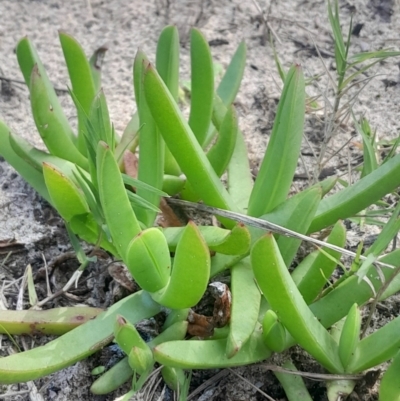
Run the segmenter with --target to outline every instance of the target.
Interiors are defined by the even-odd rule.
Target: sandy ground
[[[51,0],[0,0],[0,13],[2,20],[0,27],[0,118],[17,134],[40,146],[40,141],[31,116],[27,90],[25,85],[3,79],[22,80],[14,52],[17,41],[26,34],[32,39],[54,85],[64,90],[69,84],[57,35],[59,29],[75,35],[89,56],[99,46],[106,45],[108,49],[103,70],[103,84],[111,114],[117,132],[122,132],[135,109],[132,84],[132,65],[135,53],[139,47],[153,60],[158,36],[164,25],[177,24],[181,35],[182,55],[181,71],[183,80],[188,78],[188,33],[191,26],[198,26],[210,42],[213,55],[216,61],[226,67],[239,42],[244,40],[248,46],[247,68],[236,104],[254,172],[266,147],[282,85],[278,76],[265,26],[265,17],[275,34],[274,39],[278,55],[287,70],[293,62],[301,63],[307,77],[321,76],[306,89],[309,96],[319,96],[320,112],[307,117],[305,132],[311,144],[304,143],[304,150],[312,146],[318,151],[325,127],[324,110],[328,110],[333,94],[328,74],[334,75],[333,42],[327,18],[327,1],[259,1],[263,16],[253,1],[223,0],[164,0],[143,2],[123,0],[95,1],[73,0],[66,2]],[[38,269],[41,263],[41,252],[52,250],[53,256],[68,247],[61,223],[54,213],[4,161],[0,161],[0,240],[14,239],[25,247],[21,258],[9,265],[16,278],[28,262]],[[378,64],[363,77],[364,82],[354,87],[349,96],[358,93],[367,82],[353,106],[357,116],[365,114],[381,140],[397,137],[400,125],[398,106],[400,102],[398,57]],[[343,25],[347,28],[352,12],[354,16],[354,24],[364,24],[358,36],[352,35],[352,53],[387,48],[400,49],[400,4],[393,1],[354,0],[340,2],[340,12]],[[42,395],[45,400],[101,400],[88,392],[90,366],[94,367],[97,361],[90,361],[91,365],[81,363],[48,381],[36,384],[40,387],[47,383]],[[252,388],[233,377],[219,386],[223,391],[216,390],[201,400],[261,400]],[[354,132],[351,122],[346,122],[329,146],[338,150]],[[253,383],[268,393],[268,385],[265,373],[241,369],[241,374],[250,376]],[[357,154],[357,149],[351,144],[345,154],[332,160],[331,165],[347,164],[347,156]],[[75,118],[68,95],[61,95],[61,102],[69,118]],[[319,58],[314,50],[316,45],[323,56]],[[277,390],[277,399],[284,400],[284,395]],[[305,162],[312,170],[313,158]],[[299,164],[299,175],[304,174],[304,167]],[[8,276],[0,271],[0,279],[5,280]],[[13,399],[27,400],[28,395]],[[320,396],[314,400],[324,400],[324,394]]]

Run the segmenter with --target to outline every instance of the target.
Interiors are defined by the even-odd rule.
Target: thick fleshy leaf
[[[293,281],[283,260],[276,243],[272,234],[266,234],[257,241],[254,245],[251,252],[251,260],[255,276],[260,287],[271,308],[277,315],[279,319],[297,342],[319,362],[331,372],[339,373],[343,372],[343,367],[338,354],[338,345],[313,314],[305,302]]]
[[[88,60],[80,44],[70,35],[64,32],[59,31],[59,38],[71,83],[73,92],[80,103],[85,113],[89,116],[90,108],[91,106],[96,94],[96,88],[94,82],[90,65]],[[78,146],[82,153],[85,154],[85,141],[82,135],[82,131],[85,127],[85,123],[82,118],[81,111],[78,109]]]
[[[175,101],[178,102],[179,84],[179,59],[180,55],[179,40],[179,33],[176,26],[167,26],[162,30],[157,44],[156,59],[156,68],[159,74]],[[179,176],[181,173],[179,166],[167,146],[165,148],[165,155],[164,162],[165,166],[164,170],[166,174],[169,174]]]
[[[366,208],[382,198],[385,195],[396,189],[400,184],[400,153],[380,166],[375,170],[352,185],[330,196],[323,199],[320,203],[314,219],[309,229],[309,233],[315,232],[327,227],[337,222],[338,220],[347,218]]]
[[[20,157],[14,150],[10,144],[10,139],[11,133],[9,128],[4,123],[0,121],[0,154],[24,179],[27,182],[45,199],[51,204],[51,199],[46,186],[42,172],[41,172],[36,169],[29,163]]]
[[[290,189],[297,164],[302,140],[305,110],[305,86],[303,74],[300,66],[296,65],[291,68],[287,75],[278,108],[273,128],[266,152],[264,157],[250,197],[248,212],[251,216],[258,217],[271,211],[286,199]]]
[[[397,317],[389,322],[369,336],[362,339],[358,344],[347,368],[347,372],[360,372],[380,364],[394,357],[398,352],[400,344],[400,338],[398,334],[400,329],[400,317]]]
[[[188,123],[196,138],[200,145],[203,145],[211,120],[211,116],[213,108],[214,84],[214,75],[212,58],[208,43],[199,30],[193,28],[191,31],[191,108]]]
[[[171,272],[171,260],[169,251],[167,241],[162,232],[158,228],[152,227],[139,233],[131,242],[128,247],[125,259],[127,266],[135,280],[145,291],[154,292],[160,290],[167,285]]]
[[[250,338],[253,332],[257,322],[261,298],[261,294],[254,277],[249,258],[246,258],[231,268],[231,286],[232,300],[229,335],[227,339],[226,355],[230,358],[237,354]]]
[[[63,219],[69,222],[74,216],[89,213],[89,209],[82,191],[78,188],[74,182],[54,166],[44,162],[43,168],[43,172],[46,184],[53,204]]]
[[[241,80],[242,80],[246,63],[246,47],[245,42],[242,41],[239,45],[221,81],[218,86],[217,90],[217,94],[221,99],[225,106],[230,105],[234,100],[236,96],[240,86]]]
[[[83,324],[99,315],[103,310],[99,308],[85,307],[62,307],[45,310],[23,310],[19,311],[11,310],[2,310],[0,317],[0,333],[10,335],[36,335],[40,334],[49,335],[62,335]]]
[[[380,386],[379,391],[379,401],[400,401],[400,384],[398,379],[400,375],[400,351],[393,360],[391,364],[382,377]]]
[[[109,309],[88,322],[43,346],[36,347],[28,351],[11,355],[0,359],[0,383],[7,384],[26,382],[48,375],[71,365],[85,358],[99,350],[112,341],[114,324],[117,314],[122,314],[133,324],[141,320],[156,315],[160,310],[160,306],[153,302],[150,296],[144,292],[138,292],[113,305]]]
[[[246,365],[260,361],[269,357],[271,353],[263,343],[260,326],[258,324],[251,337],[236,355],[229,359],[226,353],[226,339],[212,339],[204,341],[174,341],[166,342],[154,348],[154,356],[156,361],[163,365],[177,368],[190,369],[212,369]]]
[[[302,234],[306,233],[312,221],[321,198],[321,188],[317,186],[298,193],[285,201],[269,213],[259,218],[284,227]],[[277,243],[284,261],[288,267],[289,267],[301,243],[301,240],[281,235],[277,237]],[[265,231],[253,228],[251,231],[253,239],[264,233]]]
[[[130,242],[141,230],[140,226],[130,204],[118,165],[111,151],[104,142],[100,142],[98,147],[97,160],[97,167],[99,191],[101,203],[107,225],[113,239],[113,243],[120,255],[124,258],[126,254],[127,248]]]
[[[337,264],[334,259],[340,259],[340,253],[323,247],[324,253],[317,251],[314,253],[309,255],[297,266],[292,275],[292,277],[304,299],[308,304],[312,302],[327,282],[332,274]],[[340,247],[344,247],[346,239],[346,230],[342,222],[338,222],[334,227],[326,242]],[[330,258],[325,254],[327,253],[332,257]]]
[[[37,64],[33,67],[30,82],[30,88],[32,112],[38,131],[46,146],[51,154],[70,161],[85,169],[88,169],[88,163],[86,158],[79,151],[70,136],[72,136],[68,121],[62,110],[58,100],[54,99],[55,94],[48,88],[47,79],[42,75]]]
[[[228,165],[232,157],[235,147],[236,141],[238,134],[238,125],[237,116],[234,107],[230,106],[219,128],[217,140],[207,153],[207,156],[217,175],[221,177]]]
[[[231,231],[212,226],[202,226],[198,227],[209,249],[219,253],[231,255],[242,255],[248,252],[250,247],[250,234],[247,228],[241,224],[237,224]],[[164,234],[167,239],[168,245],[171,251],[175,251],[176,248],[182,234],[185,229],[178,227],[172,227],[164,229]]]
[[[194,223],[189,222],[184,231],[179,241],[175,254],[171,278],[167,286],[163,290],[153,293],[152,297],[162,305],[174,309],[182,309],[195,306],[204,294],[208,284],[210,273],[210,257],[209,250],[199,230]]]
[[[165,141],[180,166],[196,192],[206,203],[229,210],[236,210],[236,208],[224,187],[217,176],[190,128],[183,117],[174,100],[154,68],[150,64],[146,67],[144,85],[147,100],[150,110]],[[222,219],[224,223],[231,227],[233,224],[226,219]]]
[[[138,51],[134,64],[134,76],[135,96],[137,105],[140,124],[139,139],[140,143],[139,152],[138,179],[156,188],[161,189],[163,184],[164,172],[164,158],[165,148],[164,141],[159,132],[147,104],[143,86],[144,66],[148,61],[143,52]],[[157,213],[152,211],[141,208],[134,208],[138,218],[142,222],[147,226],[152,226],[156,217]],[[144,189],[138,188],[137,191],[138,195],[151,202],[154,206],[159,207],[160,196]]]

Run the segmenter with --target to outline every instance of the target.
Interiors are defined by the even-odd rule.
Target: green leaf
[[[140,226],[130,204],[117,163],[111,151],[104,143],[100,142],[98,148],[97,163],[98,181],[100,198],[106,222],[112,237],[114,246],[116,247],[120,255],[124,258],[129,244],[132,238],[136,236],[141,230]]]
[[[157,45],[156,56],[156,67],[159,74],[165,84],[176,102],[178,100],[179,84],[179,34],[176,26],[168,26],[163,29],[160,35]]]
[[[43,172],[45,181],[53,204],[62,218],[68,222],[72,219],[73,216],[89,213],[89,209],[88,205],[83,194],[73,181],[54,166],[44,163],[43,166]]]
[[[357,132],[360,134],[363,140],[363,167],[361,175],[361,178],[367,175],[373,171],[378,167],[377,159],[373,143],[375,142],[375,135],[372,134],[368,121],[363,117],[360,125],[353,116],[353,118]]]
[[[110,243],[105,236],[92,214],[85,214],[83,215],[78,215],[73,217],[70,222],[69,225],[72,231],[82,239],[89,243],[94,244],[99,243],[99,246],[109,252],[113,255],[117,257],[121,258],[121,256],[117,250],[114,244]]]
[[[400,155],[396,155],[378,168],[352,185],[332,195],[321,200],[315,217],[308,231],[310,233],[316,232],[333,224],[338,220],[347,218],[353,215],[371,205],[395,189],[400,185]]]
[[[265,154],[249,200],[248,215],[258,217],[269,212],[285,200],[289,192],[297,165],[297,161],[299,156],[303,132],[305,109],[305,89],[304,78],[300,66],[293,66],[288,72],[276,115],[274,124],[269,143]]]
[[[0,383],[5,384],[19,383],[33,380],[48,375],[71,365],[85,358],[99,350],[112,341],[113,337],[113,328],[115,320],[117,314],[123,314],[132,324],[159,313],[160,309],[158,305],[152,301],[148,294],[144,292],[137,292],[112,306],[96,318],[86,323],[58,338],[46,344],[21,353],[14,354],[7,357],[0,358]]]
[[[101,89],[101,69],[102,67],[105,54],[108,49],[106,46],[102,46],[97,49],[94,52],[89,60],[89,63],[95,90],[95,94],[96,93]]]
[[[227,339],[226,351],[226,355],[230,358],[237,354],[250,338],[255,328],[257,321],[261,298],[261,294],[254,277],[249,258],[246,258],[231,268],[231,284],[232,300],[229,335]]]
[[[208,204],[231,210],[235,210],[236,208],[222,184],[216,175],[211,165],[190,128],[184,119],[174,100],[157,73],[150,64],[146,68],[144,82],[146,97],[150,110],[167,145],[176,159],[197,194]],[[233,225],[228,219],[221,220],[229,227]]]
[[[233,154],[238,134],[238,125],[237,116],[234,107],[230,106],[227,111],[218,131],[218,136],[217,140],[209,150],[207,153],[207,157],[218,177],[221,177],[229,164]]]
[[[316,212],[321,196],[321,188],[316,186],[300,192],[288,199],[266,215],[261,216],[261,219],[284,227],[302,234],[306,233]],[[289,267],[301,243],[301,240],[280,235],[276,235],[277,243],[284,261]],[[263,234],[264,230],[251,228],[253,240]]]
[[[324,253],[317,251],[313,253],[314,257],[310,260],[311,254],[298,265],[292,274],[292,277],[307,304],[311,303],[317,296],[329,279],[337,265],[334,259],[340,259],[341,256],[339,252],[327,248],[323,248],[324,252],[332,256],[332,260]],[[346,239],[346,230],[343,224],[339,221],[334,227],[326,242],[340,247],[344,247]]]
[[[179,33],[176,26],[168,26],[163,29],[160,35],[157,45],[156,58],[156,68],[160,76],[176,102],[178,101],[179,87]],[[167,146],[165,149],[164,165],[165,163],[164,173],[179,176],[181,173],[179,166]]]
[[[351,360],[354,356],[357,346],[360,340],[361,318],[360,310],[358,309],[358,305],[355,303],[349,311],[348,315],[346,316],[340,337],[339,346],[339,355],[343,365],[346,371]]]
[[[348,366],[347,371],[356,373],[377,366],[395,356],[399,349],[400,343],[400,338],[398,334],[400,329],[400,317],[397,317],[391,321],[367,337],[366,337],[360,341]]]
[[[268,309],[263,318],[262,323],[263,335],[263,339],[266,345],[271,351],[280,353],[284,351],[286,344],[286,330],[284,326],[280,322],[275,312],[270,309]]]
[[[139,139],[140,143],[139,150],[139,157],[138,176],[139,180],[161,190],[163,184],[164,164],[164,156],[165,150],[164,141],[159,132],[147,104],[143,85],[143,81],[145,66],[148,62],[143,52],[138,51],[134,64],[134,73],[135,95],[141,128],[139,132]],[[134,208],[139,219],[147,226],[152,226],[156,217],[157,213],[152,211],[141,208]],[[159,206],[160,196],[153,192],[138,187],[137,194],[157,207]]]
[[[287,329],[296,341],[319,362],[331,372],[338,373],[343,372],[343,367],[338,355],[338,346],[326,330],[315,317],[306,304],[293,281],[283,260],[272,234],[269,233],[259,239],[254,245],[251,252],[251,259],[254,273],[260,287],[272,310],[277,314],[278,318]]]
[[[211,251],[229,255],[242,255],[248,253],[250,246],[250,234],[247,228],[242,224],[238,224],[231,230],[232,231],[213,226],[199,226],[198,228],[207,245]],[[168,243],[168,245],[171,251],[175,251],[183,232],[186,229],[179,227],[170,227],[163,230],[163,231]]]
[[[210,275],[210,257],[209,250],[197,227],[194,223],[189,222],[179,241],[175,254],[172,272],[170,280],[167,286],[163,289],[152,294],[153,299],[162,305],[174,309],[182,309],[192,307],[198,303],[203,295],[207,287]]]
[[[214,76],[212,59],[208,43],[199,30],[192,27],[191,34],[191,105],[189,119],[188,123],[191,129],[200,145],[203,145],[211,120],[213,107],[214,85]]]
[[[89,114],[92,103],[96,94],[96,90],[92,74],[92,70],[84,52],[80,44],[70,35],[59,30],[59,37],[72,87],[72,90],[87,115]],[[78,110],[78,146],[81,152],[85,155],[85,141],[82,135],[82,131],[86,125],[81,114],[80,110]]]
[[[353,304],[356,303],[361,306],[372,298],[378,292],[382,285],[381,279],[376,272],[376,268],[372,267],[368,271],[367,276],[374,289],[364,280],[358,283],[358,277],[352,276],[348,278],[322,298],[310,305],[310,308],[323,326],[328,327],[346,316]],[[384,256],[380,261],[396,267],[400,266],[400,251],[399,249]],[[393,275],[393,268],[381,266],[381,271],[384,277],[385,281]]]
[[[300,375],[284,373],[282,372],[273,372],[278,379],[282,386],[289,401],[313,401],[302,378]],[[294,364],[290,361],[285,361],[282,365],[283,368],[297,372],[297,370]]]
[[[95,308],[82,306],[78,308],[74,307],[64,307],[45,310],[33,310],[35,309],[17,311],[13,310],[2,310],[0,317],[0,333],[12,335],[37,335],[39,334],[60,336],[93,319],[104,311],[99,308]]]
[[[271,353],[265,346],[262,340],[260,327],[258,324],[251,337],[237,354],[230,359],[226,354],[226,339],[212,339],[204,341],[174,341],[166,342],[154,348],[154,356],[156,361],[163,365],[177,368],[190,369],[212,369],[246,365],[260,361],[269,357]]]
[[[31,186],[45,199],[51,204],[51,199],[45,184],[43,174],[33,167],[19,156],[10,145],[10,139],[11,133],[8,127],[4,123],[0,121],[0,154],[24,179]]]
[[[163,289],[168,283],[171,272],[171,260],[166,239],[161,231],[158,228],[152,227],[139,233],[131,242],[128,247],[124,260],[133,277],[141,287],[147,291],[154,292]]]
[[[48,85],[47,77],[43,76],[37,64],[33,67],[30,82],[30,90],[32,111],[36,126],[43,141],[51,154],[70,161],[85,169],[88,169],[88,163],[86,158],[79,151],[71,138],[72,132],[67,119],[63,112],[54,92]]]
[[[224,104],[225,106],[229,106],[234,100],[238,92],[243,76],[246,63],[246,46],[243,40],[239,45],[221,81],[218,86],[217,90],[217,94]]]
[[[398,379],[400,374],[400,351],[395,357],[389,367],[383,375],[380,385],[379,392],[379,401],[400,401],[400,384]]]

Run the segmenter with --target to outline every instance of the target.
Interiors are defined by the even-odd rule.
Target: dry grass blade
[[[252,388],[261,394],[267,399],[271,401],[276,401],[276,400],[261,390],[256,386],[248,380],[242,376],[237,373],[233,370],[229,368],[228,370],[243,381],[250,385]]]
[[[175,199],[169,199],[168,202],[178,205],[214,214],[231,219],[244,224],[289,237],[296,238],[313,244],[331,249],[340,253],[352,257],[354,260],[357,256],[356,253],[311,237],[301,234],[265,220],[251,217],[237,213],[201,204]],[[374,264],[394,269],[396,267],[391,265],[377,261],[375,261]],[[362,261],[368,259],[364,256],[360,255],[359,257]]]
[[[224,369],[219,372],[215,375],[206,381],[197,388],[187,397],[187,401],[189,401],[199,394],[219,381],[223,378],[229,375],[229,371],[228,369]]]
[[[363,374],[350,374],[346,375],[330,374],[323,374],[307,372],[296,371],[283,368],[279,366],[260,363],[262,364],[255,365],[267,370],[301,376],[312,380],[321,381],[344,380],[360,380],[364,379],[365,375]]]

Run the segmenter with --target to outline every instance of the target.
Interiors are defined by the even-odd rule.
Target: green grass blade
[[[370,52],[364,52],[356,54],[352,56],[351,57],[349,61],[351,62],[350,67],[368,60],[377,58],[381,60],[390,57],[395,57],[400,56],[400,52],[398,51],[392,51],[383,49],[383,50],[376,51]]]
[[[92,125],[92,129],[97,133],[96,137],[96,144],[100,141],[104,141],[109,147],[113,152],[115,148],[115,139],[114,130],[112,124],[110,120],[109,112],[105,96],[103,90],[100,90],[98,94],[94,98],[89,109],[89,114],[87,114]],[[82,119],[82,129],[86,129],[87,125],[87,118],[85,114]]]
[[[199,30],[193,28],[191,32],[191,105],[189,119],[189,125],[198,141],[200,145],[203,145],[211,120],[213,107],[214,85],[214,77],[213,64],[209,46],[206,40]]]
[[[140,127],[139,118],[137,111],[132,117],[125,129],[119,142],[116,147],[115,151],[115,155],[118,162],[122,169],[123,163],[123,155],[126,150],[130,150],[134,152],[134,150],[137,146]]]
[[[168,197],[168,194],[156,188],[137,179],[132,178],[132,177],[122,173],[122,177],[125,184],[130,185],[138,189],[143,189],[147,191],[152,192],[160,196],[167,197]]]
[[[357,132],[361,135],[363,142],[363,166],[361,176],[361,178],[367,175],[373,171],[378,167],[378,163],[373,143],[375,141],[375,137],[372,133],[368,121],[364,118],[362,118],[361,124],[358,123],[353,114],[353,118]]]
[[[305,89],[304,78],[300,66],[293,66],[288,73],[283,90],[269,143],[250,197],[248,213],[251,216],[257,217],[269,212],[286,199],[291,185],[297,164],[302,139],[305,110]]]
[[[382,283],[374,267],[370,267],[367,276],[374,288],[374,291],[364,280],[358,283],[358,276],[352,276],[348,278],[322,298],[310,305],[310,309],[325,327],[329,327],[336,322],[345,317],[353,304],[356,303],[361,306],[374,297],[381,287]],[[397,250],[384,256],[380,261],[397,267],[400,265],[400,249]],[[393,273],[393,269],[382,267],[381,270],[385,280],[389,279]]]
[[[339,75],[339,87],[341,81],[342,83],[346,70],[346,56],[347,52],[342,33],[341,29],[339,13],[338,2],[337,0],[334,0],[334,6],[332,7],[330,0],[328,0],[328,15],[334,39],[335,57],[338,75]]]

